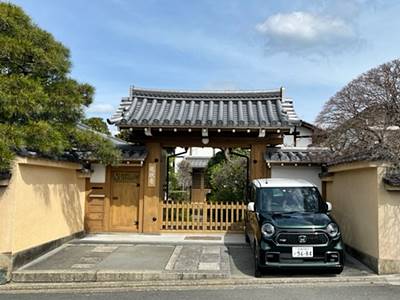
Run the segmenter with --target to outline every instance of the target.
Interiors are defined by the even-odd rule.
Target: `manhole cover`
[[[221,237],[215,236],[187,236],[183,239],[186,240],[221,240]]]

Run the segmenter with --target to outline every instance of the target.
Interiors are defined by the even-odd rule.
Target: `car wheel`
[[[247,233],[247,231],[245,228],[245,240],[248,245],[250,242],[250,240]]]
[[[342,273],[343,269],[343,267],[341,268],[335,269],[333,273],[337,275]]]
[[[255,271],[254,276],[257,278],[261,277],[262,274],[261,269],[259,265],[259,255],[256,242],[254,240],[254,273]]]

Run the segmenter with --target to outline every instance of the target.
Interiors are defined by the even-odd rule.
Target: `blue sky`
[[[109,117],[117,106],[121,97],[127,96],[130,85],[148,88],[183,89],[269,89],[285,87],[286,95],[294,99],[296,110],[302,119],[312,122],[326,101],[350,80],[372,67],[399,57],[400,49],[400,1],[340,0],[198,0],[194,1],[174,0],[14,0],[10,2],[20,5],[38,25],[48,31],[71,50],[71,58],[73,63],[72,76],[80,81],[92,84],[96,89],[95,101],[87,112],[88,116]]]

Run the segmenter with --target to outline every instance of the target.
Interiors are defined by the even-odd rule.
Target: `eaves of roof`
[[[265,161],[269,164],[283,164],[287,165],[300,164],[314,164],[320,165],[325,163],[330,152],[325,148],[315,148],[317,147],[309,148],[295,148],[268,148],[264,155]]]
[[[282,95],[282,90],[258,91],[183,91],[150,90],[132,88],[129,97],[123,98],[117,111],[108,121],[120,127],[141,128],[151,127],[196,128],[284,128],[290,127],[292,123],[300,122],[294,110],[292,100],[284,101]]]

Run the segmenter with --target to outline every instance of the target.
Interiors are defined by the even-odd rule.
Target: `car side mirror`
[[[255,204],[254,202],[253,202],[249,202],[247,206],[248,211],[253,212],[256,210],[254,208]]]
[[[330,202],[326,202],[326,208],[327,212],[331,212],[332,208],[332,204]]]

